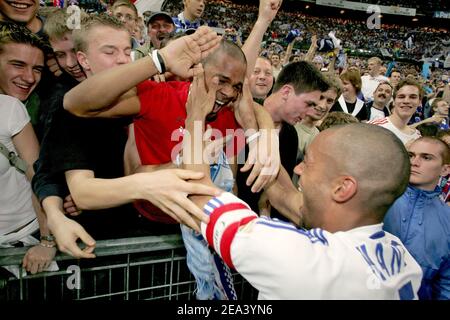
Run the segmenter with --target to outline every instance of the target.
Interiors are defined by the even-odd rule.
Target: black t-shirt
[[[61,78],[69,80],[58,83],[54,87],[51,95],[41,102],[41,103],[47,107],[41,111],[38,123],[42,140],[41,143],[39,156],[38,160],[34,163],[34,168],[35,174],[32,180],[32,185],[33,191],[40,201],[41,201],[50,196],[57,196],[63,198],[69,194],[66,184],[64,174],[54,174],[51,158],[53,154],[52,147],[51,136],[48,135],[52,127],[54,116],[62,106],[63,96],[79,82],[70,77],[70,79],[66,78]]]
[[[55,115],[52,128],[51,137],[51,142],[53,146],[53,159],[52,167],[55,172],[63,172],[76,169],[84,169],[94,171],[97,178],[115,178],[123,176],[123,153],[127,137],[126,130],[126,126],[130,123],[130,119],[124,118],[114,119],[92,118],[80,118],[73,115],[61,108]]]
[[[283,122],[281,128],[279,135],[279,149],[282,167],[283,166],[291,177],[292,176],[296,161],[298,145],[298,138],[296,130],[293,126]],[[239,170],[244,166],[239,164],[236,178],[236,182],[238,189],[238,197],[246,202],[255,212],[259,213],[258,202],[261,196],[262,192],[257,193],[253,193],[250,187],[246,185],[246,181],[251,171],[251,170],[244,173]],[[276,209],[272,208],[271,213],[271,217],[286,221],[290,221],[279,213]],[[246,145],[246,156],[248,153],[248,148]]]
[[[51,127],[46,137],[46,141],[51,148],[46,160],[50,162],[53,176],[63,177],[66,171],[79,169],[84,170],[92,170],[97,178],[111,179],[124,176],[123,167],[123,153],[127,137],[126,126],[130,123],[130,119],[124,118],[117,119],[81,118],[74,116],[63,109],[61,99],[61,108],[55,112]],[[117,207],[108,209],[91,211],[86,210],[80,215],[72,219],[80,223],[95,239],[106,239],[127,237],[134,234],[136,226],[137,213],[130,203]]]

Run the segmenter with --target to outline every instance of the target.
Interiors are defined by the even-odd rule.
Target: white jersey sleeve
[[[211,215],[209,224],[202,224],[202,232],[208,242],[219,254],[228,265],[234,268],[258,290],[260,299],[416,299],[421,277],[421,270],[397,238],[382,231],[380,225],[362,227],[345,232],[330,233],[321,229],[306,230],[297,228],[292,224],[265,218],[260,218],[241,200],[229,193],[225,193],[207,203],[204,210]]]

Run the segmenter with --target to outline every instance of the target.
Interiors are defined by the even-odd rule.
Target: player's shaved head
[[[329,160],[335,164],[332,172],[333,176],[348,175],[354,177],[358,185],[358,190],[355,197],[361,204],[361,212],[372,213],[381,221],[390,205],[404,192],[408,184],[410,173],[409,156],[402,142],[391,132],[378,126],[358,123],[334,127],[325,131],[329,149],[327,153],[334,158]]]
[[[230,41],[225,40],[221,40],[219,47],[210,54],[204,59],[202,60],[202,64],[204,67],[210,63],[214,63],[221,64],[223,55],[227,55],[237,60],[243,64],[246,69],[247,61],[245,55],[239,46]]]

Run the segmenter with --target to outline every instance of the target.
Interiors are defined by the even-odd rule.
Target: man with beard
[[[376,89],[374,93],[374,100],[370,102],[365,104],[365,107],[367,111],[369,121],[380,119],[386,117],[390,115],[390,111],[388,106],[390,102],[392,96],[393,88],[389,82],[381,82]]]
[[[149,39],[147,41],[143,46],[137,48],[134,52],[134,60],[139,59],[144,57],[150,53],[152,49],[160,49],[162,40],[167,39],[173,33],[175,29],[175,25],[171,17],[167,13],[163,12],[159,12],[152,14],[149,19],[147,25]]]

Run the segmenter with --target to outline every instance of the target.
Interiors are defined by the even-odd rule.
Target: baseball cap
[[[170,21],[175,27],[174,21],[173,23],[172,17],[166,12],[162,12],[156,12],[151,15],[148,19],[147,21],[147,25],[151,23],[151,22],[157,18],[163,18],[167,21]]]

